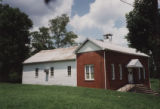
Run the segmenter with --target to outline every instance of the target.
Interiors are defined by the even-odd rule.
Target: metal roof
[[[68,60],[72,60],[76,59],[76,56],[74,52],[77,47],[78,46],[74,46],[74,47],[65,48],[61,48],[49,50],[43,50],[37,53],[29,58],[23,62],[24,64],[35,63],[45,62],[58,61]]]
[[[116,45],[110,42],[105,42],[97,40],[91,39],[86,39],[82,44],[82,45],[78,47],[75,51],[76,52],[88,41],[90,41],[98,46],[103,50],[106,50],[104,49],[109,50],[110,50],[119,52],[124,53],[136,55],[140,56],[149,57],[148,55],[141,52],[137,52],[136,49],[132,48],[123,47],[118,45]]]
[[[86,39],[79,47],[77,46],[66,48],[61,48],[49,50],[43,50],[37,53],[24,61],[23,64],[36,63],[44,62],[61,61],[68,60],[72,60],[76,59],[76,57],[75,53],[88,41],[90,41],[101,48],[103,50],[108,50],[117,51],[123,53],[131,54],[136,55],[147,57],[149,57],[149,56],[143,53],[139,52],[136,51],[136,49],[119,46],[108,42],[105,42],[97,40],[90,39]]]

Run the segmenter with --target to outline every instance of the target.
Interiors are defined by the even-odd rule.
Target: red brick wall
[[[109,51],[107,49],[106,56],[106,64],[107,74],[107,78],[109,81],[109,85],[106,87],[109,89],[117,89],[123,86],[128,83],[128,71],[126,67],[126,66],[131,59],[139,59],[141,63],[145,66],[146,76],[145,75],[146,79],[144,81],[143,79],[143,72],[141,69],[142,74],[141,76],[142,80],[139,80],[138,75],[138,69],[134,69],[133,71],[134,81],[137,83],[142,83],[149,87],[149,79],[148,62],[148,58],[139,56],[132,55],[120,53],[119,52]],[[115,80],[112,80],[111,64],[114,64],[115,66]],[[122,68],[123,76],[121,81],[120,79],[119,66],[117,65],[121,64],[122,66]]]
[[[123,86],[128,83],[128,70],[126,67],[126,66],[132,58],[133,59],[139,59],[141,63],[145,66],[146,74],[146,79],[144,80],[139,81],[138,76],[138,69],[133,69],[134,74],[133,75],[135,79],[133,80],[136,81],[138,83],[142,83],[149,87],[149,79],[148,62],[148,58],[146,57],[137,56],[133,55],[116,52],[107,50],[105,54],[106,58],[106,85],[107,89],[112,89],[114,90],[119,88]],[[77,56],[77,86],[89,87],[96,88],[105,88],[104,71],[104,51],[96,51],[96,52],[78,53]],[[85,73],[84,69],[86,64],[93,64],[94,66],[95,80],[91,81],[89,81],[85,80]],[[111,64],[114,64],[115,66],[115,80],[112,80]],[[120,80],[119,66],[117,65],[121,64],[122,65],[122,69],[123,75],[122,80]],[[143,78],[143,75],[140,76]],[[142,75],[143,73],[143,71],[142,70]]]
[[[89,87],[96,88],[105,88],[104,79],[104,56],[103,51],[96,51],[98,52],[93,52],[81,53],[77,54],[77,86]],[[93,81],[89,81],[85,80],[85,65],[87,64],[93,64],[94,66],[94,72],[95,74],[94,79]]]

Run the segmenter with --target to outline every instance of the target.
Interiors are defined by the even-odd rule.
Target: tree
[[[159,59],[160,53],[160,30],[159,32],[160,24],[160,12],[158,8],[158,1],[156,0],[135,0],[134,5],[134,9],[130,13],[126,15],[127,23],[127,27],[129,31],[129,32],[126,37],[129,42],[129,46],[133,47],[140,51],[144,52],[152,56],[158,73],[159,75],[159,80],[160,78],[160,57]]]
[[[16,75],[20,78],[16,78],[20,80],[21,78],[22,67],[22,63],[24,60],[28,55],[29,50],[29,46],[28,46],[30,42],[29,37],[29,30],[32,26],[32,22],[25,13],[21,12],[18,8],[13,8],[8,5],[2,4],[0,2],[0,64],[1,62],[0,69],[0,81],[9,81],[9,74],[11,78],[12,76],[13,78],[12,74]]]
[[[53,42],[51,37],[49,33],[49,29],[45,27],[41,27],[40,29],[39,27],[39,31],[32,32],[31,35],[31,42],[33,51],[32,54],[34,54],[40,51],[40,50],[53,49],[54,47],[53,46]]]
[[[69,17],[65,14],[61,15],[63,16],[59,16],[54,19],[53,19],[49,21],[50,23],[50,28],[52,35],[52,37],[54,41],[54,47],[56,48],[70,46],[74,44],[75,44],[75,43],[74,39],[77,38],[77,35],[71,31],[67,32],[67,31],[66,27],[69,21]]]

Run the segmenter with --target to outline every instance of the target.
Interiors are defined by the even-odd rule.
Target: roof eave
[[[72,59],[57,60],[46,61],[36,62],[29,62],[27,63],[23,62],[23,65],[33,64],[46,63],[55,62],[68,61],[76,60],[76,58]]]
[[[148,57],[149,58],[151,56],[146,55],[142,55],[138,54],[130,53],[120,51],[108,49],[109,48],[105,48],[102,50],[108,50],[117,52],[121,53],[134,55],[137,56]]]

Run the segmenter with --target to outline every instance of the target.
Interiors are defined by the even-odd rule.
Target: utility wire
[[[133,7],[133,5],[132,4],[127,2],[123,0],[120,0],[120,1]]]

